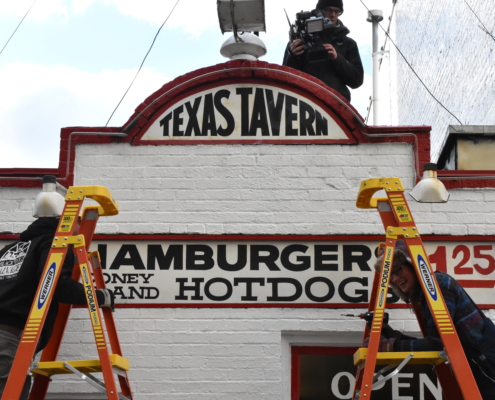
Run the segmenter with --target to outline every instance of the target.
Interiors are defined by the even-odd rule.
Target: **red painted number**
[[[465,267],[470,258],[470,251],[468,247],[464,245],[459,245],[454,248],[452,259],[456,259],[459,254],[460,253],[464,254],[459,264],[454,267],[454,273],[460,275],[474,274],[473,273],[473,268],[471,267]]]
[[[480,275],[489,275],[495,271],[495,257],[488,253],[493,252],[493,245],[477,245],[473,246],[473,257],[474,261],[471,260],[471,251],[469,247],[465,245],[457,245],[454,249],[452,255],[452,259],[455,260],[461,255],[461,259],[454,268],[454,273],[458,275],[472,275],[475,269]],[[438,246],[434,253],[429,256],[430,263],[436,266],[435,271],[447,272],[447,261],[446,246]],[[471,264],[476,261],[480,262],[480,263]],[[481,262],[479,260],[487,260]]]
[[[446,250],[446,246],[438,246],[438,247],[435,252],[428,257],[431,264],[435,264],[436,266],[435,270],[438,271],[446,273],[447,271]]]
[[[489,254],[482,254],[481,251],[492,251],[492,245],[478,245],[474,247],[474,257],[478,259],[486,259],[488,262],[488,266],[482,267],[478,264],[473,265],[477,272],[483,275],[487,275],[492,273],[495,269],[495,261],[494,257]]]

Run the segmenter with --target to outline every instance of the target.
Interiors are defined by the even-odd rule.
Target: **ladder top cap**
[[[67,201],[81,200],[84,197],[90,198],[96,201],[101,207],[99,210],[99,215],[105,216],[118,214],[119,210],[118,205],[113,198],[110,192],[106,187],[100,186],[73,186],[75,187],[69,187],[65,199]]]
[[[371,200],[374,194],[375,193],[381,190],[385,190],[387,192],[403,192],[404,190],[401,180],[397,177],[391,177],[387,178],[374,178],[361,181],[359,192],[356,202],[356,206],[363,209],[370,208],[376,208],[376,203],[371,204]]]

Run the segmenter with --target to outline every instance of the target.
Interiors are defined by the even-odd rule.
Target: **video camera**
[[[322,11],[318,9],[315,9],[311,11],[302,11],[296,14],[296,20],[294,24],[289,23],[290,27],[290,40],[291,42],[296,39],[301,39],[304,43],[307,55],[307,58],[309,62],[327,59],[328,55],[328,51],[324,48],[323,33],[335,29],[335,26],[330,19],[324,17]]]

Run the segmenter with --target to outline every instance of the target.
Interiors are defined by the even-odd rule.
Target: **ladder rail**
[[[101,364],[102,371],[106,384],[106,391],[109,400],[118,400],[118,392],[113,375],[113,371],[109,356],[110,356],[107,345],[107,338],[101,322],[102,321],[100,309],[97,304],[95,287],[86,249],[82,235],[76,237],[80,244],[75,244],[76,253],[81,273],[82,283],[84,287],[88,305],[88,310],[98,353]]]
[[[51,337],[47,345],[43,350],[40,358],[40,362],[51,361],[57,358],[65,332],[72,307],[71,304],[60,303],[58,312]],[[97,207],[84,207],[80,225],[78,231],[76,227],[77,232],[83,236],[88,248],[92,241],[95,229],[99,216]],[[29,400],[45,400],[49,388],[50,380],[47,376],[36,374],[34,377]],[[72,272],[72,279],[76,281],[80,281],[80,269],[75,267]]]
[[[435,365],[435,371],[438,378],[440,382],[445,382],[449,381],[448,385],[443,384],[442,389],[445,394],[446,399],[451,400],[464,400],[459,386],[457,380],[448,379],[452,376],[452,372],[449,365],[445,363]],[[417,301],[413,301],[412,305],[414,312],[417,317],[418,323],[423,336],[427,336],[427,329],[425,320],[420,306]]]
[[[374,377],[377,358],[384,318],[390,278],[390,273],[393,262],[395,244],[396,240],[387,240],[380,275],[375,275],[374,285],[377,291],[373,309],[373,318],[371,328],[369,331],[369,340],[368,349],[369,349],[363,371],[361,371],[360,376],[356,380],[356,384],[360,386],[359,395],[365,398],[370,398]],[[357,388],[359,387],[355,387],[355,393],[358,393]],[[380,277],[376,283],[376,276]]]
[[[112,353],[122,356],[123,354],[113,314],[113,311],[108,308],[105,308],[101,310],[104,316],[104,321],[109,340]],[[101,289],[105,289],[106,285],[104,280],[100,257],[98,252],[91,252],[90,257],[93,274],[97,287]],[[123,396],[132,398],[132,391],[129,385],[128,375],[126,371],[121,371],[123,372],[118,374],[118,379]]]

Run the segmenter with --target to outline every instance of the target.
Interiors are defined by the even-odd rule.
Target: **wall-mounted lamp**
[[[441,181],[437,179],[437,165],[434,163],[426,163],[424,166],[423,176],[418,184],[414,188],[410,194],[412,198],[418,202],[429,203],[443,203],[447,202],[449,198],[449,194]]]

